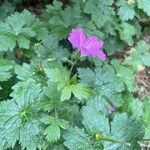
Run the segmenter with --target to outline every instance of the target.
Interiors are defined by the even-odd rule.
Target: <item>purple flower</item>
[[[106,55],[105,54],[101,49],[102,48],[104,43],[103,42],[102,40],[96,40],[98,39],[94,36],[86,36],[83,29],[81,28],[75,28],[77,29],[72,29],[72,31],[69,36],[68,39],[72,44],[74,46],[79,49],[79,50],[81,53],[81,55],[86,56],[98,56],[101,60],[105,60],[106,59]]]
[[[113,105],[111,105],[108,110],[109,115],[110,114],[116,111],[116,107]]]

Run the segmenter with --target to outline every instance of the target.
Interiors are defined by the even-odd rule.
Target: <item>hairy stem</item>
[[[78,60],[77,58],[73,63],[71,67],[69,72],[69,76],[71,76],[72,71],[74,67]]]

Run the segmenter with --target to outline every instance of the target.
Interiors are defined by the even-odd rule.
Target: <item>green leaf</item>
[[[97,112],[107,115],[109,115],[110,111],[111,113],[111,108],[114,107],[118,107],[122,106],[123,102],[122,98],[119,98],[116,96],[115,95],[113,99],[106,99],[105,97],[97,96],[96,97],[89,99],[89,103],[88,101],[85,107],[85,109],[89,110],[93,109],[91,110],[95,109],[95,112]]]
[[[61,128],[65,129],[68,128],[68,122],[62,119],[55,117],[57,118],[50,116],[45,116],[42,120],[43,123],[49,126],[45,129],[44,134],[45,136],[46,134],[46,139],[50,142],[54,142],[58,140],[59,138],[60,140],[60,133],[61,135],[60,131],[60,127]]]
[[[78,75],[80,79],[80,80],[82,83],[86,83],[88,85],[92,86],[95,82],[95,74],[91,69],[87,68],[78,68],[78,74],[80,75]]]
[[[120,78],[120,80],[124,83],[126,87],[130,92],[134,91],[135,77],[133,70],[128,67],[126,67],[122,65],[120,64],[122,63],[118,63],[120,62],[115,60],[111,62],[112,64],[115,68],[117,75],[118,78]]]
[[[30,44],[30,40],[26,39],[24,36],[20,35],[19,35],[17,39],[18,44],[20,48],[28,49]]]
[[[131,65],[134,70],[137,70],[139,65],[144,65],[149,66],[149,59],[147,57],[149,56],[150,52],[149,53],[150,45],[143,40],[141,40],[137,42],[135,47],[132,49],[131,50],[128,57],[126,58],[125,63],[126,64]]]
[[[2,4],[0,8],[0,19],[3,20],[6,18],[8,18],[6,17],[13,13],[15,8],[12,4],[12,3],[6,0],[2,3]]]
[[[79,76],[80,78],[80,82],[88,85],[88,84],[94,89],[95,93],[96,94],[102,96],[108,97],[110,99],[113,95],[124,90],[124,86],[121,80],[119,79],[118,79],[113,68],[114,67],[108,66],[107,65],[105,66],[100,68],[98,67],[93,71],[89,69],[78,69]],[[90,77],[90,81],[89,79]]]
[[[135,47],[137,51],[136,50],[137,54],[137,61],[138,61],[144,65],[146,66],[150,66],[149,55],[150,57],[150,50],[149,52],[150,48],[150,45],[144,41],[140,41],[136,44],[138,45]]]
[[[53,57],[56,58],[69,57],[69,53],[68,49],[67,49],[63,47],[58,44],[59,40],[58,42],[58,37],[55,36],[51,34],[50,35],[46,35],[42,40],[43,40],[42,43],[43,44],[37,47],[35,44],[35,50],[38,54],[39,55],[47,58],[49,56],[53,58]],[[43,49],[42,51],[40,50]]]
[[[79,100],[86,99],[90,96],[92,95],[92,90],[89,88],[90,87],[84,84],[78,83],[80,84],[72,85],[72,92],[76,98],[77,97]]]
[[[24,81],[30,79],[32,77],[33,71],[30,64],[23,63],[21,67],[21,65],[17,65],[15,68],[15,73],[17,74],[17,78],[20,80]]]
[[[112,125],[112,133],[115,137],[115,133],[118,138],[122,137],[125,141],[126,138],[127,141],[134,142],[140,140],[142,140],[144,134],[144,130],[143,121],[139,118],[133,116],[132,118],[132,116],[129,118],[127,119],[126,117],[128,116],[125,114],[121,114],[123,115],[119,115],[115,117],[111,125]],[[120,132],[121,133],[119,137],[118,135],[119,128],[117,126],[118,124],[119,119],[120,121],[120,122],[122,125],[122,128],[120,129],[124,130],[124,131],[126,134],[126,136]],[[118,128],[118,130],[116,130],[116,126]],[[125,129],[128,127],[128,130]],[[122,120],[122,124],[121,121],[121,119]],[[113,128],[114,126],[114,130]]]
[[[5,59],[1,59],[0,57],[0,81],[6,81],[11,77],[12,77],[11,71],[13,68],[15,64],[14,61],[12,61]]]
[[[42,142],[43,138],[41,134],[42,130],[40,127],[41,124],[40,123],[38,119],[34,119],[36,120],[33,119],[33,120],[25,124],[20,130],[19,137],[20,135],[19,143],[20,141],[22,149],[26,148],[28,150],[36,150],[38,146],[41,146],[39,145],[43,143]],[[12,138],[12,135],[11,136]]]
[[[49,79],[49,81],[54,82],[63,82],[63,83],[69,80],[69,73],[66,68],[60,67],[62,68],[54,68],[47,70],[49,69],[45,69],[45,72],[47,76]]]
[[[16,46],[17,45],[21,48],[25,49],[29,49],[30,45],[30,39],[33,37],[37,36],[37,39],[40,39],[38,34],[39,30],[40,30],[44,29],[38,19],[28,11],[26,10],[25,10],[21,13],[19,13],[17,12],[6,18],[5,21],[1,22],[0,23],[0,51],[6,51],[8,50],[13,51],[13,50]],[[37,31],[36,27],[37,25],[39,29]],[[46,34],[46,33],[47,32],[43,33]]]
[[[150,101],[149,100],[150,98],[148,97],[149,98],[145,99],[144,103],[144,107],[143,116],[145,127],[145,134],[144,138],[147,139],[149,139],[150,137],[150,110],[149,112],[150,108]]]
[[[91,89],[90,88],[90,87],[85,84],[77,83],[75,82],[77,81],[72,81],[73,79],[70,80],[69,73],[67,69],[61,66],[60,68],[46,69],[45,70],[46,73],[48,77],[50,82],[53,82],[58,83],[58,90],[61,90],[62,92],[61,97],[61,101],[69,100],[71,97],[71,93],[73,93],[75,97],[76,97],[80,100],[88,98],[92,93]],[[73,82],[74,82],[76,83],[72,83]],[[62,75],[63,73],[63,77]]]
[[[124,42],[119,39],[121,38],[116,37],[112,37],[108,36],[110,37],[105,41],[105,48],[109,56],[110,55],[111,55],[117,52],[122,50],[123,48],[124,50],[125,44]]]
[[[30,41],[27,39],[35,36],[35,32],[33,31],[31,27],[35,20],[35,16],[34,16],[29,12],[25,10],[21,13],[17,13],[17,12],[9,17],[3,22],[0,23],[0,31],[1,35],[0,37],[3,42],[4,40],[4,43],[1,43],[0,46],[0,50],[3,51],[11,50],[12,51],[15,47],[17,42],[20,47],[23,48],[28,49],[29,47]],[[7,43],[5,46],[5,38],[8,43],[8,46]],[[11,44],[10,46],[9,44],[10,42]],[[23,44],[21,43],[24,42]]]
[[[14,90],[13,94],[10,95],[14,98],[11,100],[4,101],[0,103],[0,121],[1,119],[0,126],[0,135],[1,135],[0,139],[1,145],[1,150],[4,146],[6,148],[13,147],[17,141],[19,141],[22,147],[22,149],[32,150],[36,150],[37,146],[42,142],[41,139],[42,138],[40,134],[41,132],[40,124],[38,116],[38,111],[36,108],[38,102],[42,100],[42,95],[43,95],[39,84],[35,84],[34,80],[30,80],[26,82],[23,82],[14,86]]]
[[[36,20],[32,26],[32,28],[35,33],[36,38],[39,40],[43,40],[43,39],[47,34],[48,36],[48,31],[43,22],[36,18]]]
[[[145,52],[141,57],[141,61],[144,65],[149,67],[150,65],[150,58],[149,60],[150,56],[150,52]]]
[[[128,21],[130,18],[132,20],[133,19],[135,15],[134,4],[130,4],[125,0],[119,0],[117,4],[118,8],[119,6],[118,14],[121,20],[124,21]]]
[[[50,142],[54,142],[58,140],[60,137],[60,130],[59,126],[55,123],[53,123],[49,126],[48,126],[44,132],[44,135],[46,135],[46,139]]]
[[[134,37],[137,33],[135,26],[125,22],[123,22],[120,27],[121,27],[119,30],[120,38],[124,41],[130,46],[132,46],[134,41],[133,40],[133,35]]]
[[[131,104],[132,112],[133,116],[138,117],[142,117],[143,115],[143,111],[144,105],[143,107],[143,102],[138,99],[134,99]]]
[[[49,147],[49,149],[54,150],[67,150],[65,146],[62,144],[57,144],[55,143]]]
[[[142,140],[144,135],[144,128],[142,120],[138,118],[133,117],[135,116],[128,117],[126,113],[119,114],[115,114],[110,126],[108,118],[98,109],[96,109],[96,105],[95,103],[95,107],[92,108],[91,106],[85,106],[83,110],[83,123],[88,135],[84,132],[79,134],[77,130],[76,126],[75,129],[70,129],[64,136],[65,141],[64,143],[68,148],[72,150],[77,149],[83,149],[85,148],[80,146],[82,146],[81,141],[82,143],[83,139],[80,137],[84,135],[84,140],[85,140],[91,135],[95,135],[96,140],[105,142],[104,143],[104,149],[113,149],[122,150],[126,149],[127,150],[131,150],[136,149],[134,150],[139,150],[140,145],[136,142]],[[84,141],[87,145],[86,149],[93,150],[95,145],[96,145],[96,141],[91,141],[95,139],[90,138],[92,139],[88,139],[88,141]],[[89,147],[90,143],[92,143],[92,147]],[[80,129],[80,133],[81,132],[85,131]]]
[[[45,84],[46,80],[45,74],[43,69],[43,65],[39,62],[31,62],[31,64],[28,64],[24,63],[21,65],[16,65],[15,68],[15,73],[17,74],[17,78],[22,81],[25,81],[29,79],[33,79],[34,80],[38,83],[40,83]]]
[[[53,5],[48,5],[45,12],[44,11],[44,15],[48,22],[48,27],[49,27],[52,34],[58,37],[58,39],[66,38],[67,35],[69,31],[73,28],[77,26],[81,23],[81,15],[80,17],[81,9],[80,11],[79,7],[74,7],[68,6],[64,8],[66,9],[62,9],[62,3],[56,0],[53,3]],[[74,15],[75,14],[77,15]]]
[[[122,113],[124,114],[116,114],[114,117],[113,121],[111,123],[111,137],[117,141],[120,141],[117,143],[112,143],[106,142],[105,145],[105,149],[109,149],[124,150],[124,149],[131,150],[135,149],[140,150],[137,141],[139,141],[143,139],[144,133],[144,128],[142,120],[138,118],[132,117],[134,116],[128,117],[126,113]],[[129,146],[130,145],[132,146]]]
[[[56,83],[48,82],[47,86],[43,88],[43,89],[45,96],[44,100],[41,102],[40,101],[39,107],[45,111],[51,112],[49,111],[51,111],[55,108],[57,108],[57,107],[60,103],[60,91],[58,91],[57,85]]]
[[[79,110],[79,105],[75,104],[74,105],[71,101],[67,101],[63,103],[62,104],[60,110],[59,109],[60,118],[64,118],[65,120],[69,120],[70,125],[71,124],[77,124],[75,125],[80,124],[81,124],[81,118],[82,120],[81,114]]]
[[[1,33],[0,38],[0,51],[7,51],[8,49],[13,50],[15,47],[16,46],[15,39],[12,38],[14,37],[7,37],[6,35],[2,35]],[[0,24],[0,26],[1,26],[1,25]]]
[[[56,37],[52,35],[47,35],[43,38],[43,42],[42,43],[44,47],[52,51],[53,50],[55,50],[58,46],[58,42],[59,42],[57,38],[58,37]]]
[[[70,86],[67,86],[63,88],[61,96],[61,100],[62,102],[66,100],[68,100],[72,97],[71,96],[72,91]]]
[[[138,0],[138,8],[142,9],[149,17],[150,15],[150,8],[149,10],[150,6],[149,0]]]
[[[85,134],[84,130],[77,127],[73,128],[75,129],[71,129],[65,134],[63,136],[65,140],[64,145],[70,150],[93,150],[92,145],[90,141],[90,139],[86,133]]]
[[[86,105],[88,106],[83,107],[82,116],[83,114],[83,123],[87,131],[88,132],[89,132],[93,134],[100,133],[104,133],[105,135],[109,135],[110,130],[108,118],[103,114],[101,110],[102,106],[100,106],[100,100],[99,102],[97,101],[92,102],[94,101],[91,102]]]
[[[24,100],[22,101],[28,100],[32,102],[33,99],[33,102],[39,93],[39,96],[41,96],[41,85],[36,83],[34,80],[30,79],[24,82],[19,82],[12,87],[13,91],[13,92],[9,95],[15,99],[23,98],[22,99]],[[34,94],[30,95],[28,94],[28,90],[32,92],[30,93],[34,92]],[[23,95],[22,93],[23,91]],[[33,84],[30,84],[31,83]],[[28,97],[25,97],[26,96]]]
[[[89,1],[85,1],[85,3],[84,12],[88,14],[91,14],[92,18],[92,19],[96,24],[99,27],[103,26],[105,23],[111,21],[113,14],[114,16],[114,11],[112,7],[112,5],[114,1],[112,0],[104,0],[106,1],[100,0],[95,0],[93,3],[93,0],[87,0]]]
[[[60,128],[64,129],[65,130],[69,128],[69,122],[63,119],[57,118],[56,121]]]
[[[113,149],[122,150],[127,149],[132,150],[133,147],[139,147],[138,142],[137,144],[138,139],[139,141],[143,139],[144,133],[144,125],[142,120],[136,116],[134,116],[128,117],[126,113],[119,114],[115,114],[115,115],[111,123],[111,127],[108,118],[103,113],[103,106],[101,106],[100,100],[95,100],[90,102],[83,108],[82,116],[83,114],[83,123],[86,130],[90,135],[97,134],[99,135],[99,138],[96,140],[103,140],[105,141],[104,145],[104,149]],[[131,149],[129,145],[131,145],[132,148]]]
[[[84,84],[79,83],[77,84],[72,84],[68,85],[63,88],[61,97],[61,101],[68,100],[70,99],[71,95],[72,92],[76,98],[77,97],[79,100],[86,99],[90,96],[92,95],[92,90],[89,88],[90,87]]]
[[[65,48],[59,45],[58,42],[59,42],[57,37],[51,34],[49,35],[44,36],[43,40],[42,38],[42,44],[41,42],[39,46],[37,42],[37,44],[35,44],[35,52],[41,57],[47,58],[48,57],[56,58],[69,57],[70,53],[69,53],[68,49]],[[42,48],[42,52],[41,50]]]

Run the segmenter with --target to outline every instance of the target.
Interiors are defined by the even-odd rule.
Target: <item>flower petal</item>
[[[95,36],[90,36],[86,37],[86,36],[83,29],[81,28],[75,28],[77,29],[73,29],[68,38],[68,39],[72,44],[74,46],[79,49],[79,52],[80,50],[82,56],[98,56],[101,60],[105,60],[106,58],[106,56],[104,52],[100,50],[103,46],[103,44],[104,44],[102,40],[98,40]]]
[[[85,42],[86,41],[86,37],[84,33],[84,30],[81,28],[75,28],[77,29],[73,29],[68,38],[68,39],[73,45],[74,46],[77,48],[81,49],[81,48]]]
[[[104,61],[106,58],[106,54],[101,50],[99,50],[96,56],[97,56],[102,60]]]
[[[103,47],[103,43],[104,44],[102,40],[96,40],[98,39],[94,36],[89,36],[86,41],[84,45],[84,48],[91,50],[93,49],[94,50],[92,51],[97,50]]]

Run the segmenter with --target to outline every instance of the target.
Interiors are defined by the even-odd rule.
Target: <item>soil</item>
[[[139,97],[142,97],[150,95],[150,67],[147,67],[143,70],[138,72],[137,75],[136,79],[138,86],[138,93]]]

